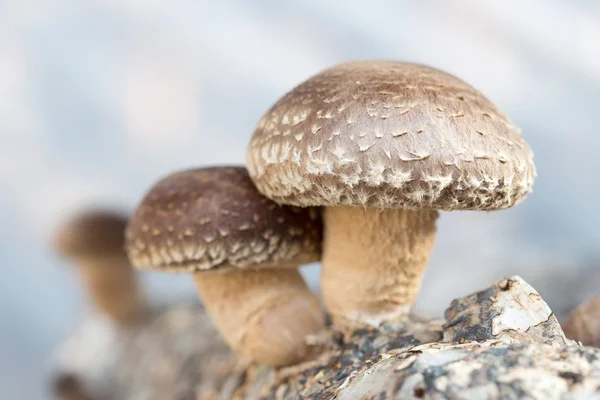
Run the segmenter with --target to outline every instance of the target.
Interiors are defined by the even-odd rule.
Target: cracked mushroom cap
[[[315,208],[299,208],[279,205],[259,194],[244,167],[214,167],[181,171],[168,176],[157,183],[144,198],[129,223],[126,235],[126,246],[130,259],[137,269],[158,269],[174,272],[193,272],[231,267],[294,267],[319,260],[321,252],[321,235],[322,231],[320,213]]]
[[[94,255],[104,255],[124,252],[124,235],[127,222],[127,218],[123,215],[109,211],[95,210],[81,212],[76,215],[58,229],[54,236],[54,246],[57,251],[62,254],[69,257],[74,257]]]
[[[458,210],[492,210],[510,207],[522,200],[531,190],[535,174],[532,152],[515,125],[479,92],[458,78],[436,69],[425,66],[391,61],[363,61],[343,64],[324,71],[302,83],[278,101],[259,121],[248,148],[247,163],[250,174],[260,192],[279,203],[300,206],[359,206],[389,208]]]

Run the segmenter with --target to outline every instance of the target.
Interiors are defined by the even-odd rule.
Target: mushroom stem
[[[79,267],[80,275],[96,307],[118,323],[130,322],[143,314],[146,309],[145,303],[140,292],[135,274],[125,254],[120,255],[87,257],[79,260]]]
[[[310,347],[305,340],[307,336],[318,332],[324,325],[324,315],[319,301],[309,289],[297,269],[288,268],[284,269],[238,269],[221,272],[202,271],[194,275],[197,288],[211,317],[230,346],[237,352],[251,359],[270,366],[280,366],[289,365],[305,360],[313,355]]]
[[[384,322],[398,320],[406,315],[418,292],[423,273],[428,261],[435,238],[436,229],[435,224],[439,212],[433,210],[378,209],[354,207],[331,207],[324,210],[325,233],[322,265],[322,292],[325,302],[335,321],[344,324],[360,324],[379,325]]]

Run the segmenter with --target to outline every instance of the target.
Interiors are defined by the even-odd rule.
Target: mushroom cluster
[[[325,303],[335,320],[342,323],[378,325],[403,318],[415,298],[434,243],[438,210],[496,210],[510,207],[522,201],[531,190],[535,174],[532,152],[515,125],[478,91],[456,77],[433,68],[415,64],[386,61],[362,61],[339,65],[315,75],[286,94],[262,117],[255,130],[247,152],[247,166],[252,179],[261,193],[278,203],[303,207],[324,206],[324,229],[322,291]]]
[[[194,169],[174,173],[157,182],[145,196],[127,227],[126,250],[135,268],[192,273],[201,297],[220,332],[235,351],[255,361],[272,366],[290,365],[309,358],[316,353],[306,338],[322,329],[326,323],[319,301],[307,287],[296,267],[310,262],[322,261],[322,295],[335,323],[350,326],[403,322],[414,300],[434,243],[439,210],[496,210],[512,207],[530,193],[535,175],[532,153],[517,127],[478,91],[452,75],[423,65],[386,61],[363,61],[339,65],[315,75],[282,97],[260,120],[248,145],[246,168],[240,167],[218,167]]]

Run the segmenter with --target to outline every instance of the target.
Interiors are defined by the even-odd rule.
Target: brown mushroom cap
[[[343,64],[324,71],[302,83],[278,101],[259,122],[248,149],[247,163],[251,177],[261,192],[278,203],[302,206],[358,206],[392,208],[458,210],[490,210],[507,208],[521,201],[531,190],[535,172],[532,153],[517,127],[478,91],[454,76],[426,66],[390,61],[363,61]]]
[[[127,218],[123,215],[110,211],[94,210],[80,212],[59,228],[55,234],[54,239],[54,246],[58,252],[66,256],[73,257],[100,255],[119,253],[124,254],[124,235],[127,222]]]
[[[159,181],[143,199],[128,226],[126,236],[126,246],[130,259],[135,267],[142,269],[162,269],[172,272],[191,272],[230,267],[281,266],[285,264],[295,267],[301,264],[318,261],[321,250],[321,220],[318,210],[281,206],[260,195],[243,167],[214,167],[188,170],[172,174]]]
[[[597,297],[575,309],[570,315],[563,325],[564,331],[567,337],[581,342],[587,346],[591,346],[600,347],[600,296]]]

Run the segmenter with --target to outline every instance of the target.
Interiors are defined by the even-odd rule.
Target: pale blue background
[[[450,71],[478,87],[522,128],[525,137],[535,151],[539,175],[533,195],[517,209],[496,213],[451,213],[441,217],[439,239],[418,305],[421,310],[440,314],[452,298],[483,287],[502,275],[518,273],[540,289],[551,303],[560,289],[577,301],[584,295],[576,277],[552,282],[547,276],[588,274],[595,269],[600,233],[598,212],[600,160],[600,1],[516,0],[498,2],[400,1],[371,0],[367,2],[308,0],[297,2],[80,0],[0,0],[0,256],[2,261],[0,287],[0,398],[43,399],[43,378],[51,351],[84,310],[84,296],[71,272],[47,247],[49,234],[67,211],[90,204],[103,204],[130,209],[159,176],[187,166],[243,162],[246,142],[261,114],[285,91],[324,67],[352,59],[383,58],[422,62]],[[155,300],[195,295],[189,278],[155,275],[144,277]],[[315,283],[318,273],[313,268],[308,277]]]

